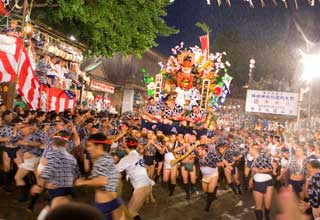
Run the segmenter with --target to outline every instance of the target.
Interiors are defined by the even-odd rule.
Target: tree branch
[[[32,7],[35,8],[55,8],[59,7],[59,4],[53,4],[43,3],[39,3],[37,4],[33,4]]]

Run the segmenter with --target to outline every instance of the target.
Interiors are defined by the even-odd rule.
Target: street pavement
[[[251,195],[248,193],[242,196],[241,199],[243,204],[241,205],[240,198],[232,193],[231,190],[219,190],[217,195],[218,199],[212,205],[210,212],[204,212],[205,200],[205,195],[199,189],[199,193],[193,194],[189,202],[185,198],[185,194],[180,187],[176,187],[175,195],[168,197],[168,190],[160,184],[157,184],[153,189],[156,202],[145,204],[140,213],[144,220],[243,220],[254,220],[253,207],[253,203]],[[18,202],[16,193],[9,194],[0,189],[0,220],[35,220],[37,214],[45,204],[46,199],[44,194],[38,203],[34,213],[32,213],[25,208],[27,204]],[[83,202],[92,203],[93,199],[92,194],[89,189],[78,189],[75,200]],[[123,197],[125,201],[128,201],[133,190],[127,182],[124,185]]]

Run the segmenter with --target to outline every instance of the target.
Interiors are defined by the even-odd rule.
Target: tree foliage
[[[157,46],[155,39],[159,36],[167,36],[179,32],[167,25],[163,18],[166,14],[166,7],[170,4],[170,0],[76,0],[37,0],[32,12],[32,18],[40,21],[68,35],[74,35],[80,41],[88,45],[93,54],[98,55],[111,56],[118,52],[126,54],[142,55],[147,49]],[[38,9],[37,4],[42,6]],[[46,7],[43,7],[44,3]]]

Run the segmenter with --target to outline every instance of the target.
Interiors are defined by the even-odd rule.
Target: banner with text
[[[280,92],[274,91],[249,90],[248,89],[246,100],[246,106],[245,108],[246,112],[259,113],[275,114],[282,115],[297,116],[298,111],[299,93]]]
[[[94,79],[90,79],[90,85],[91,89],[98,91],[105,92],[113,94],[114,92],[114,87],[106,84],[100,81]]]

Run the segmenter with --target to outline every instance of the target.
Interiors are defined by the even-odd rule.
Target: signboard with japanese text
[[[273,114],[293,116],[297,116],[298,111],[299,93],[280,92],[274,91],[247,90],[247,93],[245,111],[253,113],[262,113]]]
[[[100,81],[92,79],[90,79],[90,85],[91,89],[98,91],[111,93],[112,95],[114,92],[114,87],[106,84]]]

